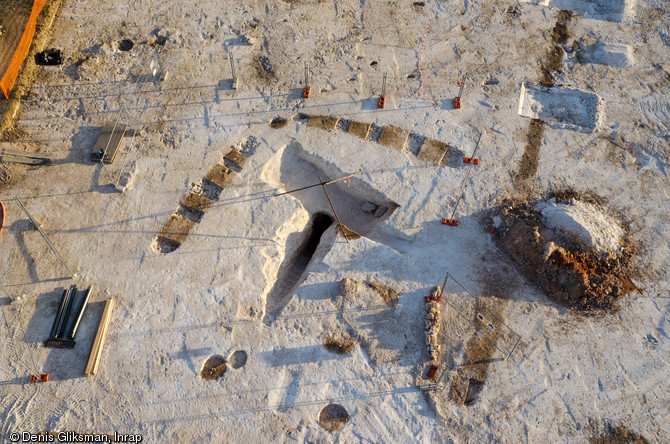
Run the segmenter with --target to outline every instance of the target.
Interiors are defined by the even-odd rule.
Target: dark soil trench
[[[551,88],[554,84],[554,73],[561,70],[563,56],[565,51],[561,45],[567,43],[569,36],[568,24],[572,17],[572,11],[563,10],[558,14],[556,24],[552,31],[552,44],[540,66],[541,76],[540,85]],[[525,148],[515,180],[515,189],[522,192],[527,196],[530,192],[530,187],[527,180],[536,175],[539,162],[540,148],[542,143],[545,123],[539,119],[531,119],[527,134],[527,140]]]
[[[288,302],[288,300],[296,285],[300,282],[302,277],[319,245],[323,233],[333,224],[334,220],[330,215],[323,213],[316,213],[313,218],[312,226],[307,238],[286,265],[282,265],[280,272],[274,285],[267,296],[266,303],[266,311],[264,322],[269,325],[273,321]]]

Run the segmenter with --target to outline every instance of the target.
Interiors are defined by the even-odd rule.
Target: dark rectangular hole
[[[416,133],[410,132],[407,148],[413,155],[418,156],[420,150],[426,138],[426,137]]]
[[[199,223],[202,218],[205,212],[197,210],[192,210],[181,206],[179,210],[177,212],[179,213],[185,218],[194,222]]]

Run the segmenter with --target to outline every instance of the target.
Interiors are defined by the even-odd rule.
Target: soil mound
[[[512,203],[505,206],[494,216],[488,229],[501,249],[519,266],[523,275],[543,289],[547,296],[560,305],[585,312],[600,310],[613,310],[615,301],[620,297],[635,288],[627,277],[632,273],[631,260],[635,250],[620,219],[603,210],[597,200],[582,198],[574,193],[569,194],[554,194],[547,199],[528,203]]]

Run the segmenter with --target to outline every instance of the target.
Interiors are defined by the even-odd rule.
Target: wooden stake
[[[337,179],[319,183],[296,189],[280,193],[273,195],[275,197],[295,192],[300,191],[314,187],[327,185],[343,180],[345,180],[359,174],[362,174],[362,171],[346,176],[341,177]]]
[[[96,374],[98,367],[102,348],[107,332],[112,309],[114,304],[114,299],[108,299],[105,305],[91,350],[89,356],[88,362],[85,371],[85,376],[92,376]]]
[[[238,79],[236,75],[234,60],[234,56],[232,51],[230,51],[229,54],[229,58],[231,66],[232,78],[232,89],[237,91],[238,87]]]
[[[331,200],[326,190],[325,185],[320,176],[318,176],[320,183],[321,181],[322,188],[326,196],[336,218],[339,226],[342,227],[343,225],[340,221],[340,220],[335,210]],[[343,236],[345,239],[348,244],[348,238],[345,232],[343,230]]]

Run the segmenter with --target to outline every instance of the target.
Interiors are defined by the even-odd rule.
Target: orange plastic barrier
[[[10,63],[0,82],[0,86],[6,98],[9,98],[9,94],[13,87],[21,67],[29,51],[35,31],[37,19],[47,0],[34,0],[32,11],[22,37]]]

